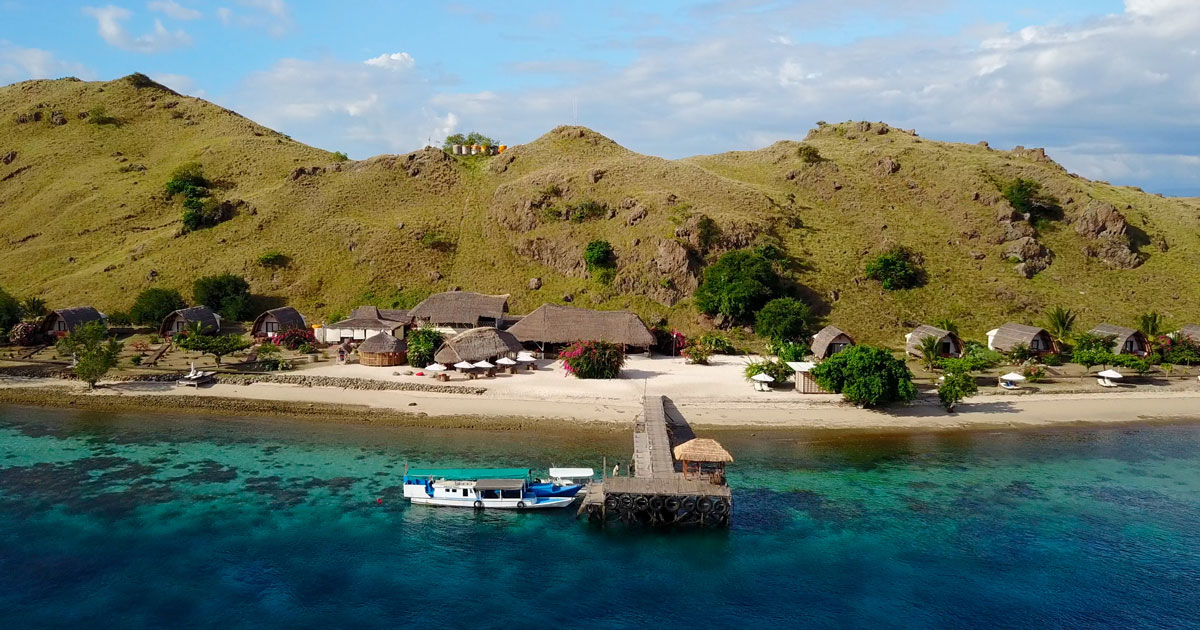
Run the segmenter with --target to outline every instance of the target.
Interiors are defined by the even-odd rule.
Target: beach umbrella
[[[516,361],[523,362],[535,362],[536,360],[535,358],[527,354],[519,354]]]
[[[454,364],[454,368],[461,370],[473,369],[476,367],[474,364],[464,361]]]
[[[516,365],[517,362],[510,358],[506,357],[501,357],[495,362],[499,365],[509,366]]]
[[[1106,370],[1098,373],[1099,377],[1107,379],[1119,379],[1124,378],[1122,374],[1114,370]]]
[[[447,370],[446,366],[439,363],[433,363],[423,368],[427,371],[432,372],[441,372]]]
[[[485,360],[482,360],[472,365],[476,368],[485,369],[490,369],[495,367],[493,364]]]
[[[1023,375],[1015,373],[1007,373],[999,378],[1004,381],[1014,382],[1018,382],[1026,380],[1026,379]]]
[[[765,373],[760,373],[752,376],[751,379],[757,381],[765,383],[772,382],[776,379]]]

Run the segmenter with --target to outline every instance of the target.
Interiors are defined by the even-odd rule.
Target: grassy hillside
[[[803,143],[817,148],[822,159],[806,163],[796,142],[781,142],[765,149],[672,161],[636,154],[585,128],[563,127],[496,157],[455,158],[434,150],[343,162],[203,100],[179,95],[135,77],[103,83],[33,80],[0,89],[0,285],[19,295],[39,294],[53,305],[93,304],[105,311],[125,310],[137,292],[152,285],[187,289],[197,276],[227,271],[245,275],[264,305],[288,301],[316,320],[341,314],[362,301],[406,307],[433,291],[456,287],[511,295],[515,312],[530,310],[544,301],[636,310],[649,319],[665,318],[687,331],[700,327],[690,296],[704,262],[730,249],[769,242],[782,244],[793,259],[788,271],[801,293],[828,311],[831,320],[864,339],[898,345],[897,333],[914,322],[943,315],[954,317],[967,334],[978,334],[1005,319],[1029,321],[1045,306],[1060,303],[1081,309],[1085,325],[1103,318],[1123,323],[1153,307],[1180,321],[1200,320],[1200,208],[1194,200],[1169,200],[1072,176],[1036,152],[1008,152],[934,142],[878,125],[821,126]],[[180,201],[162,193],[175,166],[200,161],[219,198],[237,207],[232,219],[208,229],[183,233]],[[863,276],[864,259],[893,245],[905,245],[922,256],[929,284],[907,292],[887,293]],[[1010,213],[998,185],[1018,177],[1034,179],[1057,201],[1062,217],[1033,224],[997,221]],[[1111,267],[1112,244],[1076,232],[1098,213],[1094,200],[1106,202],[1127,220],[1134,250]],[[1031,231],[1053,253],[1049,267],[1029,279],[1015,272],[1004,237]],[[618,257],[618,274],[607,286],[586,275],[581,250],[596,237],[612,242]],[[263,268],[256,259],[271,249],[290,258],[284,268]]]

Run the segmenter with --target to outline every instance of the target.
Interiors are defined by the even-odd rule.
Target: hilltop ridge
[[[56,305],[93,304],[105,310],[125,310],[138,290],[154,285],[186,289],[197,276],[227,271],[245,275],[264,304],[291,302],[315,320],[345,312],[360,302],[407,307],[431,292],[453,288],[512,294],[513,311],[527,311],[544,302],[635,310],[651,321],[663,317],[686,331],[702,327],[690,298],[705,263],[727,250],[769,243],[781,246],[790,258],[787,272],[800,294],[860,339],[897,345],[897,335],[915,322],[948,315],[973,336],[1005,320],[1030,321],[1049,305],[1062,304],[1079,309],[1081,322],[1129,323],[1137,313],[1156,308],[1178,322],[1200,320],[1200,277],[1194,263],[1200,243],[1200,202],[1152,195],[1070,174],[1039,149],[995,150],[985,145],[941,143],[880,123],[821,124],[800,141],[784,140],[762,149],[670,160],[639,154],[585,127],[562,126],[496,157],[458,158],[432,148],[347,162],[202,99],[180,95],[137,74],[113,82],[27,81],[0,89],[0,286],[22,295],[37,294]],[[231,218],[213,227],[184,233],[179,202],[162,191],[174,167],[199,161]],[[929,279],[922,288],[888,294],[862,274],[865,259],[896,245],[918,253]],[[1000,194],[1002,184],[1020,178],[1037,181],[1048,199],[1048,212],[1026,218]],[[619,264],[609,285],[588,277],[581,250],[593,238],[611,241]],[[286,267],[263,267],[256,260],[271,249],[287,255]]]

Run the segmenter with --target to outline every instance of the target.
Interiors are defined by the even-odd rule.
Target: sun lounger
[[[1108,379],[1102,378],[1098,378],[1097,381],[1100,386],[1108,388],[1114,388],[1119,386]]]
[[[1015,390],[1019,389],[1017,385],[1009,381],[1003,381],[999,384],[1003,389],[1010,390]]]

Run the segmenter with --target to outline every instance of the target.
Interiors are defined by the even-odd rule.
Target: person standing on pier
[[[619,471],[620,467],[619,463],[615,463],[612,472],[612,477],[618,477],[619,475]]]

